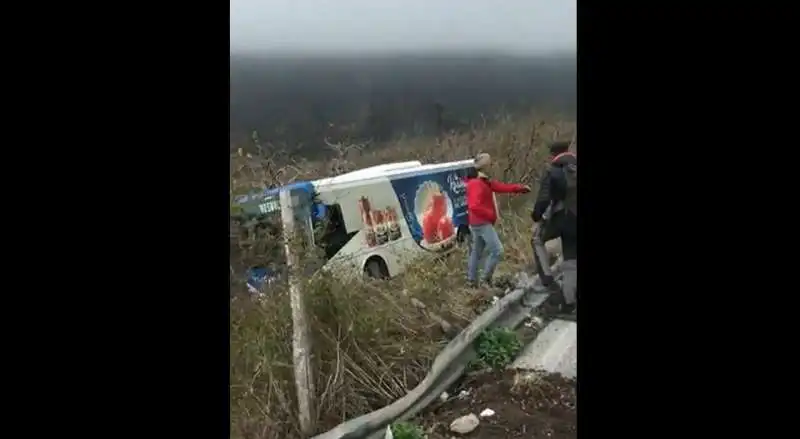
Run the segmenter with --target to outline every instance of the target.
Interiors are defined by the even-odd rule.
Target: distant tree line
[[[384,141],[403,135],[424,136],[460,129],[498,110],[513,112],[540,106],[568,111],[576,107],[576,59],[572,56],[541,58],[522,58],[490,56],[416,56],[373,58],[288,59],[232,55],[230,63],[230,122],[232,142],[248,138],[253,131],[258,131],[259,137],[277,145],[301,152],[320,151],[326,137],[334,142],[363,140]]]

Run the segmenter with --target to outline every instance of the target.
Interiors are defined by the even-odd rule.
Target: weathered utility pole
[[[280,199],[284,241],[287,264],[293,327],[293,358],[294,374],[298,405],[298,417],[301,431],[304,436],[310,437],[313,432],[312,400],[315,394],[315,389],[310,359],[311,349],[309,321],[306,312],[302,288],[299,274],[301,270],[300,263],[300,245],[304,238],[298,235],[295,213],[299,207],[296,198],[287,190],[281,190]]]

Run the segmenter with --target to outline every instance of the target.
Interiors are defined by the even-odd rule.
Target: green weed
[[[394,439],[423,439],[425,436],[422,428],[412,423],[406,422],[399,422],[392,425],[391,428]]]
[[[484,331],[476,340],[476,351],[478,355],[478,361],[481,366],[496,369],[504,368],[511,363],[522,348],[522,344],[515,332],[506,328],[494,328]]]

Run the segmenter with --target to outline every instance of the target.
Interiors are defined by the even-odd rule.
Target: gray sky
[[[230,50],[273,50],[299,52],[378,52],[398,50],[443,49],[497,50],[512,52],[541,52],[557,50],[575,50],[577,37],[576,0],[501,0],[494,2],[486,0],[230,0]]]

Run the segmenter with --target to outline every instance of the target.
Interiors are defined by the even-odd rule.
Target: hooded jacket
[[[535,222],[541,221],[543,215],[552,202],[561,201],[566,197],[566,180],[563,169],[564,165],[577,163],[577,156],[572,153],[568,152],[557,155],[552,161],[550,165],[542,179],[532,213],[532,217]]]
[[[571,153],[564,153],[555,157],[542,180],[532,214],[533,220],[537,222],[541,221],[543,215],[552,202],[562,201],[566,195],[566,179],[564,175],[564,165],[577,163],[577,156]],[[564,260],[577,260],[577,217],[563,210],[551,217],[548,227],[552,227],[556,235],[561,238],[562,250]]]
[[[486,174],[479,172],[476,177],[468,177],[465,179],[466,185],[466,194],[468,213],[468,219],[469,225],[474,226],[489,224],[494,224],[497,219],[497,210],[494,199],[493,193],[525,193],[526,187],[520,184],[509,184],[490,179]]]

